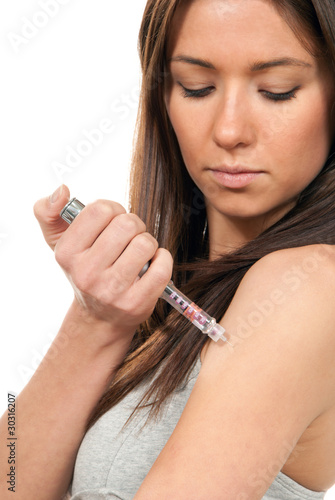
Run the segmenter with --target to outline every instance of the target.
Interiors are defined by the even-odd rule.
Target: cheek
[[[297,128],[295,139],[295,144],[292,144],[292,149],[296,148],[296,154],[302,170],[301,174],[307,182],[311,182],[323,167],[327,160],[330,151],[332,140],[332,136],[330,123],[329,108],[323,101],[315,101],[315,105],[305,112],[300,121],[300,127]]]
[[[201,123],[186,110],[180,102],[174,104],[173,98],[171,99],[168,114],[173,128],[177,137],[178,141],[185,164],[189,166],[193,164],[199,156],[199,152],[202,148],[203,124]]]
[[[332,141],[332,135],[330,123],[329,103],[319,95],[314,97],[313,106],[303,104],[297,116],[287,113],[287,120],[282,120],[277,123],[277,131],[273,139],[275,146],[275,155],[285,171],[295,178],[301,189],[305,188],[318,174],[323,167],[329,155]],[[278,134],[278,126],[281,130]]]

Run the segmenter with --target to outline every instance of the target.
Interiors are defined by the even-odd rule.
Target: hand
[[[35,215],[39,222],[46,242],[55,252],[55,257],[67,276],[74,290],[75,298],[83,312],[91,319],[110,323],[113,331],[120,335],[133,335],[137,326],[151,315],[157,300],[166,286],[172,274],[172,258],[168,250],[158,249],[158,243],[146,230],[145,224],[135,214],[128,214],[120,204],[105,200],[100,200],[86,206],[70,226],[58,215],[69,199],[69,189],[63,185],[53,197],[40,199],[34,206]],[[140,280],[138,275],[145,264],[151,259],[150,268]]]

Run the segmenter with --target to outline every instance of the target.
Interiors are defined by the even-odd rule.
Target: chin
[[[216,206],[212,205],[212,208],[216,211],[229,218],[248,219],[274,219],[278,220],[282,217],[294,207],[296,203],[296,200],[291,200],[273,205],[273,203],[265,203],[257,203],[259,200],[255,199],[249,201],[245,201],[242,203],[221,204]]]
[[[251,206],[243,208],[238,208],[236,207],[235,209],[231,208],[227,209],[218,209],[218,212],[220,212],[222,216],[237,219],[250,219],[250,220],[254,219],[263,218],[267,216],[268,212],[260,210],[254,209],[253,210]]]

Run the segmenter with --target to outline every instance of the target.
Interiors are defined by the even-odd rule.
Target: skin
[[[187,170],[197,186],[204,193],[207,207],[211,257],[247,242],[278,220],[296,204],[299,194],[317,175],[326,161],[331,144],[333,133],[330,116],[333,99],[331,76],[324,64],[314,58],[301,44],[285,21],[268,1],[260,0],[245,1],[197,0],[182,4],[175,19],[168,47],[168,65],[171,77],[166,90],[166,107],[173,127],[176,133]],[[248,186],[237,189],[222,186],[213,173],[213,167],[240,165],[262,173]],[[304,65],[282,64],[252,71],[250,67],[254,64],[290,57],[301,61]],[[216,69],[208,68],[175,59],[181,56],[186,56],[207,61]],[[185,97],[183,87],[192,90],[207,89],[198,97]],[[274,94],[290,93],[276,101]]]

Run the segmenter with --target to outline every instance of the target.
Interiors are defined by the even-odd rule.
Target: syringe
[[[226,337],[224,336],[225,330],[221,325],[216,322],[215,318],[210,316],[181,292],[176,288],[172,280],[170,280],[161,296],[165,300],[184,316],[204,334],[207,334],[210,338],[216,342],[220,339],[230,344]],[[72,222],[85,206],[77,198],[72,198],[65,206],[59,215],[70,225]],[[147,270],[149,266],[148,262],[139,273],[140,278]]]

